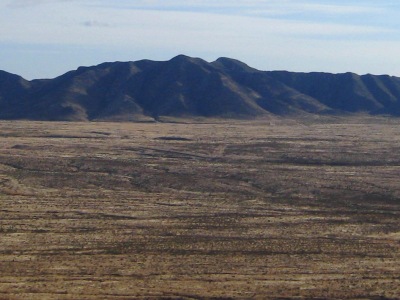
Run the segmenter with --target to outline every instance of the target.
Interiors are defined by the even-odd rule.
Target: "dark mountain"
[[[319,114],[364,113],[400,116],[400,77],[365,75],[361,76],[351,73],[339,74],[317,73],[297,73],[282,71],[260,71],[234,59],[220,58],[214,62],[209,63],[201,59],[180,55],[168,61],[156,61],[144,60],[133,62],[123,62],[105,63],[95,66],[78,68],[54,79],[28,81],[16,75],[0,71],[0,119],[63,120],[153,120],[163,116],[190,117],[196,116],[209,117],[244,117],[249,118],[266,115]]]
[[[28,98],[29,91],[31,88],[31,83],[28,81],[17,75],[16,75],[2,71],[0,71],[0,116],[5,119],[12,118],[22,118],[25,114],[24,105]]]

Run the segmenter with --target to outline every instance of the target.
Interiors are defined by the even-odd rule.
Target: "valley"
[[[0,299],[203,299],[207,298],[272,299],[395,299],[400,296],[400,135],[398,119],[365,116],[331,117],[300,119],[216,120],[137,123],[0,121]]]

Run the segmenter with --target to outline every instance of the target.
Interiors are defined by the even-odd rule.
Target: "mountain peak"
[[[192,57],[185,55],[181,54],[176,56],[170,60],[168,61],[171,62],[191,62],[189,63],[198,62],[206,62],[200,58]]]
[[[232,71],[241,71],[250,72],[259,71],[256,69],[252,68],[246,64],[238,60],[226,57],[221,57],[211,64],[222,67],[227,70]]]
[[[193,58],[183,54],[180,54],[176,56],[171,59],[170,60],[170,61],[179,60],[189,60]]]
[[[3,70],[0,70],[0,78],[14,79],[19,80],[21,79],[24,80],[21,76],[11,73],[8,72]]]
[[[1,93],[3,89],[11,88],[15,86],[17,86],[25,89],[29,87],[30,83],[22,77],[18,75],[1,70],[0,71],[0,99],[1,97]]]

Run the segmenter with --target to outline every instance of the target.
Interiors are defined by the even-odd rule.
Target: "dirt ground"
[[[189,299],[228,298],[247,299],[400,299],[400,120],[371,118],[331,119],[327,120],[301,121],[232,121],[200,123],[83,123],[0,121],[0,299]]]

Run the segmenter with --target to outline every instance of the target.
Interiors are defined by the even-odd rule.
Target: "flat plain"
[[[400,299],[400,120],[388,118],[332,118],[312,121],[220,121],[204,123],[99,123],[0,121],[0,299],[206,299],[210,298],[311,299]]]

